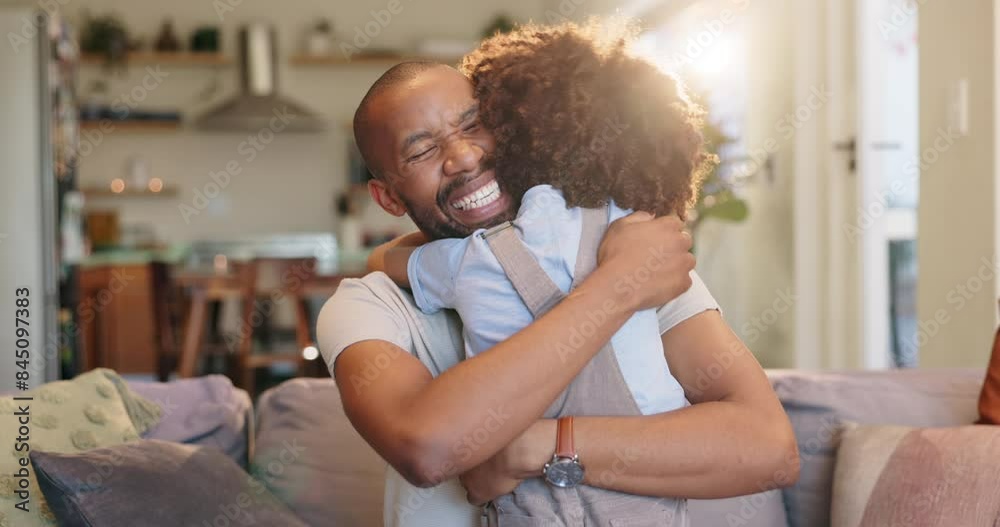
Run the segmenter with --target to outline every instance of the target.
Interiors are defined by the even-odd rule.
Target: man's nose
[[[483,152],[482,148],[475,144],[464,139],[455,139],[448,144],[446,152],[446,156],[443,169],[447,175],[457,175],[463,173],[475,171],[478,167],[483,156]]]

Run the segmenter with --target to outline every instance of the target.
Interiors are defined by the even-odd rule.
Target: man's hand
[[[620,278],[615,285],[616,292],[626,292],[631,309],[639,310],[656,308],[676,298],[689,289],[692,283],[690,273],[695,267],[695,258],[690,252],[692,242],[690,234],[684,231],[684,224],[676,215],[657,218],[646,212],[636,212],[611,223],[598,251],[598,267],[613,269]]]
[[[459,477],[460,482],[467,491],[467,500],[471,505],[481,506],[497,497],[511,493],[515,490],[522,480],[507,476],[497,460],[497,455]]]
[[[498,497],[512,492],[524,479],[542,476],[542,468],[551,458],[554,452],[556,432],[556,421],[551,419],[543,419],[536,422],[506,447],[491,458],[460,476],[460,481],[467,492],[467,498],[470,503],[479,506]]]

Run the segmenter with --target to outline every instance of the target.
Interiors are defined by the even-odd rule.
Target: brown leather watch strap
[[[555,455],[561,457],[572,458],[576,456],[573,440],[573,416],[559,418],[557,422],[557,429],[556,448]]]

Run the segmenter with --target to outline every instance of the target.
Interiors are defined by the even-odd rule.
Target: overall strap
[[[606,205],[596,208],[587,208],[581,209],[581,218],[582,224],[581,235],[574,275],[573,287],[577,286],[596,268],[598,250],[609,223],[609,209],[607,203]]]
[[[525,245],[509,221],[488,230],[481,234],[496,257],[505,273],[522,300],[536,319],[543,315],[566,296],[551,279]]]

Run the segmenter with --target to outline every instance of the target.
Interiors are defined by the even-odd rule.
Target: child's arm
[[[402,246],[391,248],[385,251],[383,259],[383,269],[381,269],[393,282],[402,287],[410,287],[410,283],[408,275],[408,262],[410,257],[417,248],[413,246]]]
[[[427,242],[426,236],[422,232],[418,231],[397,238],[375,248],[370,255],[367,262],[367,268],[369,272],[382,271],[399,286],[410,287],[407,271],[409,257],[417,247]]]

